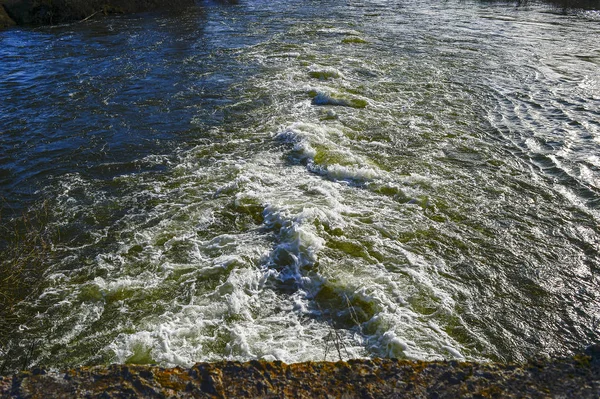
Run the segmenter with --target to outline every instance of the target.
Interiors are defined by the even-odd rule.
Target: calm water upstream
[[[121,362],[179,365],[223,359],[278,359],[288,362],[339,358],[333,341],[342,341],[341,356],[518,361],[540,355],[564,355],[600,339],[600,13],[559,15],[539,7],[523,9],[464,1],[242,0],[237,4],[205,2],[184,12],[112,17],[64,26],[0,31],[0,192],[5,208],[17,213],[46,201],[50,228],[60,232],[52,248],[53,262],[44,275],[43,293],[21,305],[28,338],[13,344],[34,348],[29,364],[54,367]]]

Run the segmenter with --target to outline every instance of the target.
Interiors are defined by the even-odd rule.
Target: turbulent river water
[[[542,7],[523,8],[465,1],[242,0],[237,3],[204,2],[184,11],[103,18],[64,26],[0,31],[0,190],[6,214],[44,207],[49,229],[56,231],[41,293],[20,304],[23,321],[11,347],[31,348],[27,364],[52,367],[119,362],[189,365],[196,361],[266,359],[290,362],[358,357],[518,361],[542,355],[562,356],[598,340],[600,311],[600,15],[593,12],[562,15]]]

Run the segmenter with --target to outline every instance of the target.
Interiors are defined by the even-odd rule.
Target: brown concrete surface
[[[335,362],[310,362],[287,365],[281,362],[251,361],[246,363],[234,362],[199,363],[190,368],[163,368],[155,366],[121,365],[83,367],[61,372],[49,372],[38,369],[0,378],[0,398],[61,398],[74,397],[97,398],[269,398],[350,398],[600,398],[600,346],[592,346],[583,354],[565,359],[535,361],[520,365],[464,362],[428,362],[386,359],[366,359]]]

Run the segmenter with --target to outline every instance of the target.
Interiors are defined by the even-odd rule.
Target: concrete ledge
[[[593,347],[586,353],[572,358],[516,364],[486,364],[466,362],[418,362],[388,359],[366,359],[335,362],[312,362],[293,364],[267,361],[199,363],[190,368],[163,368],[154,366],[122,365],[83,367],[59,373],[38,369],[0,378],[0,397],[9,398],[42,397],[46,398],[85,397],[120,398],[124,397],[233,398],[478,398],[547,398],[551,397],[578,398],[600,398],[600,347]]]

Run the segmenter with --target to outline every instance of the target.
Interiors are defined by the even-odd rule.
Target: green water
[[[40,292],[20,305],[21,324],[0,354],[31,366],[60,367],[114,362],[189,365],[196,361],[274,359],[290,362],[339,358],[335,345],[342,343],[342,356],[519,361],[541,355],[560,356],[598,340],[600,240],[600,62],[598,13],[559,15],[540,7],[522,8],[464,2],[327,1],[206,3],[181,13],[126,16],[52,28],[8,30],[0,33],[0,96],[7,99],[0,106],[0,185],[5,202],[17,211],[47,201],[48,229],[55,233]]]

